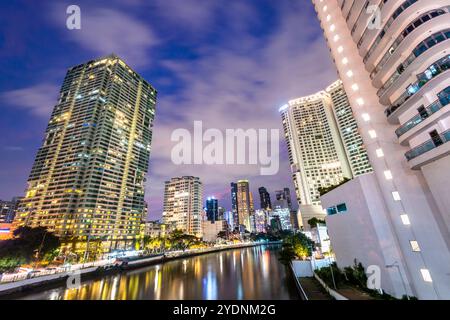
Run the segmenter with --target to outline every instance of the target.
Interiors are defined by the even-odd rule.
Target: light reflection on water
[[[106,300],[160,300],[178,300],[187,299],[196,300],[205,299],[209,300],[226,299],[250,299],[273,300],[296,299],[295,285],[287,275],[285,268],[278,260],[278,251],[280,246],[260,246],[242,249],[219,252],[190,258],[183,260],[175,260],[163,264],[104,277],[102,279],[85,282],[79,289],[69,289],[61,288],[49,290],[39,293],[31,293],[23,299]]]

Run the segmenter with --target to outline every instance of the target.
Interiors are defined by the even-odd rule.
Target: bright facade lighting
[[[375,130],[371,130],[368,132],[370,137],[373,139],[377,138],[377,135]]]
[[[333,39],[334,41],[335,42],[339,41],[340,38],[339,35],[335,35]]]
[[[336,28],[334,24],[330,26],[330,31],[333,32],[334,32]]]
[[[358,91],[359,89],[359,88],[358,84],[353,84],[352,87],[353,92],[354,91]]]
[[[430,273],[428,269],[420,269],[420,271],[425,282],[432,282],[432,278]]]
[[[324,12],[326,12],[328,8],[327,6],[324,6],[323,9]]]
[[[376,150],[376,154],[378,158],[384,157],[384,153],[382,149],[380,148]]]
[[[410,244],[413,252],[420,252],[421,250],[419,245],[417,241],[413,240],[414,241],[410,241]]]
[[[409,217],[407,214],[404,214],[400,216],[403,224],[406,225],[411,225]]]
[[[356,101],[359,106],[363,106],[364,104],[364,99],[362,98],[358,98]]]
[[[347,77],[351,78],[352,76],[353,78],[353,74],[354,75],[352,70],[351,70],[346,73]]]
[[[363,113],[362,116],[363,120],[367,122],[370,121],[371,118],[369,114],[365,113]]]
[[[327,15],[326,20],[329,21],[331,20],[331,15]]]
[[[345,65],[347,65],[349,61],[348,62],[348,57],[347,59],[346,57],[342,59],[342,63]]]
[[[401,201],[401,199],[400,195],[397,191],[393,191],[395,192],[392,192],[393,199],[396,201]]]
[[[392,180],[393,178],[392,174],[390,170],[386,170],[388,171],[384,171],[385,178],[388,180]]]

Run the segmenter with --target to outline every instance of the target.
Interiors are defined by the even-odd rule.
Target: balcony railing
[[[396,131],[397,136],[399,137],[418,125],[424,121],[430,116],[437,112],[449,104],[450,104],[450,100],[448,97],[447,99],[443,99],[435,101],[435,102],[425,109],[426,112],[417,115],[412,118],[399,128]]]
[[[415,158],[446,143],[450,141],[450,130],[448,130],[443,133],[440,136],[442,143],[437,145],[432,139],[431,139],[427,141],[421,145],[411,150],[405,154],[406,157],[408,161],[410,161]]]
[[[416,93],[426,84],[433,79],[446,71],[450,68],[450,55],[447,55],[428,68],[425,72],[422,73],[417,76],[418,80],[414,83],[410,85],[406,91],[393,103],[391,107],[387,108],[385,111],[385,115],[388,117],[404,104],[408,100]]]

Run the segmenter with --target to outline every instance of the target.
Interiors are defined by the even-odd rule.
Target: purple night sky
[[[249,179],[255,200],[255,207],[259,208],[258,187],[265,186],[270,192],[288,186],[294,194],[278,108],[292,98],[313,93],[329,85],[337,76],[311,3],[307,0],[182,0],[75,1],[37,1],[15,0],[2,4],[0,15],[0,113],[0,200],[24,194],[26,181],[65,74],[68,67],[115,52],[159,91],[146,196],[150,209],[150,218],[157,219],[161,217],[164,182],[174,176],[193,175],[200,177],[204,185],[204,196],[215,195],[219,200],[219,205],[230,209],[229,183],[241,179]],[[170,141],[172,130],[179,128],[193,130],[193,121],[203,121],[204,128],[233,129],[280,129],[280,171],[275,176],[259,176],[259,166],[196,165],[180,166],[173,165],[170,158],[172,148],[175,144]],[[72,4],[80,5],[82,15],[82,30],[68,30],[66,26],[66,7]]]

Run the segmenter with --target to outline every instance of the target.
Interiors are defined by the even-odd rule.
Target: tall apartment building
[[[344,86],[374,170],[371,186],[373,192],[368,195],[364,180],[360,178],[361,192],[366,198],[370,214],[365,217],[372,228],[365,233],[365,241],[380,249],[379,259],[384,278],[392,293],[398,296],[404,294],[403,281],[408,293],[423,299],[450,299],[450,200],[447,183],[450,179],[450,116],[449,112],[450,58],[450,18],[449,11],[450,1],[438,0],[379,0],[313,0],[327,42]],[[330,221],[346,218],[336,215],[330,217]],[[393,264],[397,265],[399,273],[395,268],[384,268]],[[350,197],[342,192],[342,197]]]
[[[351,171],[353,177],[372,172],[372,168],[361,136],[359,132],[357,123],[354,117],[345,89],[341,80],[338,80],[325,89],[326,93],[328,94],[332,104],[332,110],[339,132],[350,167]]]
[[[253,197],[249,187],[249,180],[241,180],[237,182],[237,202],[238,224],[244,226],[249,231],[254,230],[254,218],[252,219],[253,214],[254,216],[254,206]]]
[[[202,218],[203,210],[202,206],[203,188],[201,181],[198,177],[186,176],[181,177],[177,177],[165,182],[164,203],[162,222],[170,227],[172,230],[177,229],[189,234],[194,235],[198,237],[202,237]]]
[[[144,192],[152,139],[152,124],[155,116],[156,90],[121,59],[114,55],[91,61],[73,67],[68,70],[61,88],[58,100],[53,110],[44,136],[43,143],[38,152],[28,180],[28,186],[22,208],[16,218],[16,224],[33,227],[42,226],[62,237],[68,237],[82,240],[93,239],[119,241],[133,239],[139,234],[141,221],[145,213]]]
[[[323,218],[324,214],[321,204],[319,189],[339,184],[345,178],[349,178],[366,173],[372,170],[345,91],[339,79],[325,90],[312,95],[293,100],[280,109],[289,154],[295,189],[299,205],[298,219],[304,227],[308,229],[308,220],[314,217]]]

